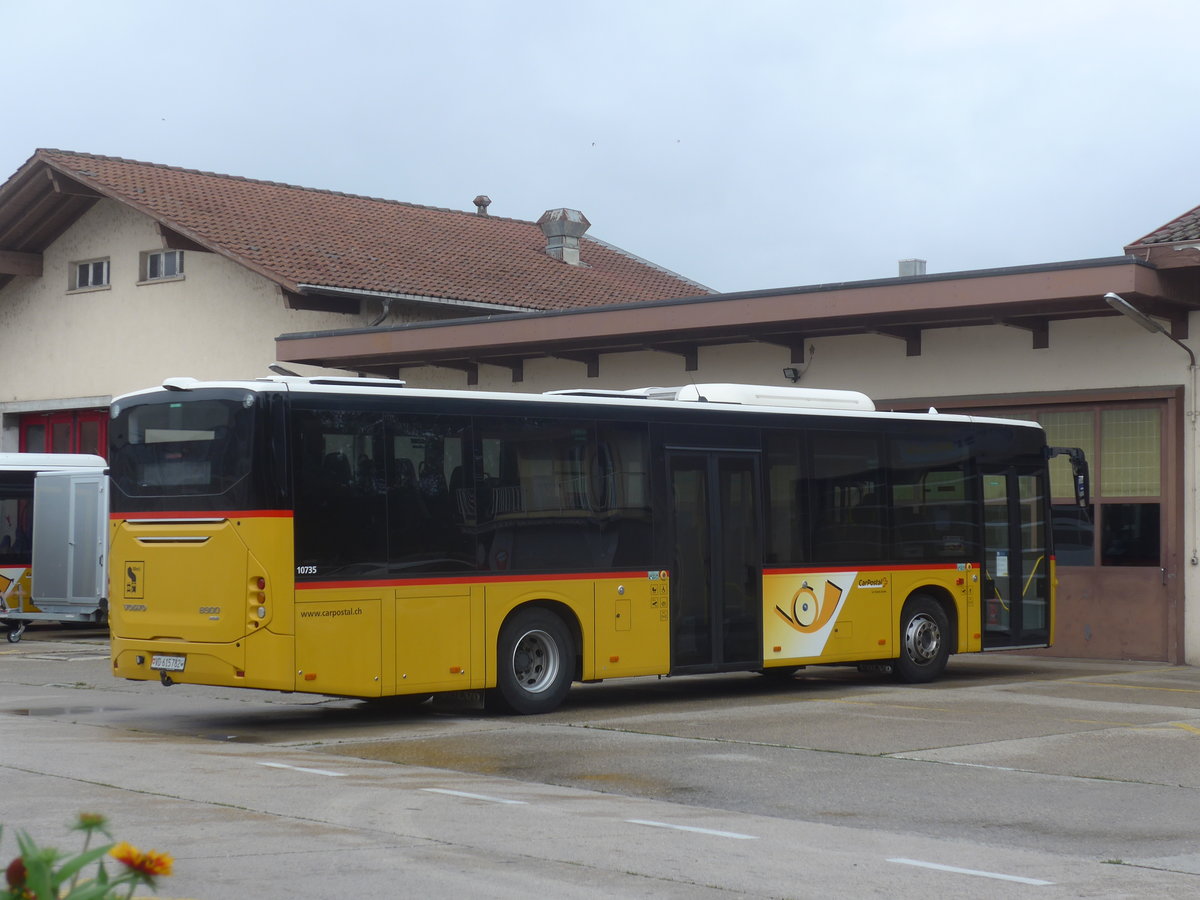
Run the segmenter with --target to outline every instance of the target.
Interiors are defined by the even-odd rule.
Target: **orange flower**
[[[154,850],[143,853],[135,847],[127,842],[120,842],[110,851],[110,855],[131,869],[149,877],[171,874],[173,859],[170,855]]]
[[[145,853],[142,860],[142,871],[148,875],[155,876],[168,876],[172,874],[173,858],[168,854],[151,849]]]

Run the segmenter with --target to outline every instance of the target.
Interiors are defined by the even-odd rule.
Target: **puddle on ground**
[[[52,717],[70,715],[82,715],[98,713],[119,712],[130,711],[131,707],[75,706],[69,707],[54,707],[32,708],[0,709],[0,714],[7,714],[21,716],[41,716]]]
[[[264,739],[257,736],[216,733],[202,734],[195,735],[200,739],[218,742],[257,743],[265,743]]]

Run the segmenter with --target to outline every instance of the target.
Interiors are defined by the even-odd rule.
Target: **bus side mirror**
[[[1081,448],[1046,447],[1047,459],[1051,459],[1060,455],[1068,455],[1071,465],[1074,494],[1077,507],[1086,508],[1090,503],[1090,480],[1088,463]]]

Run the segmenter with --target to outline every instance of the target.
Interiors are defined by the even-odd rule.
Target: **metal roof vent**
[[[575,266],[581,265],[580,256],[580,239],[591,224],[579,210],[559,208],[545,211],[537,222],[547,239],[546,254]]]
[[[488,216],[487,208],[492,202],[489,196],[480,194],[474,198],[473,202],[476,207],[476,214],[484,217]]]
[[[917,259],[905,259],[899,260],[899,277],[905,277],[922,276],[926,274],[926,269],[927,261],[923,259]]]

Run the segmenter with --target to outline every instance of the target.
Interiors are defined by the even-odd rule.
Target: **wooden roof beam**
[[[794,365],[803,365],[805,361],[805,352],[806,336],[799,334],[780,333],[771,335],[754,335],[750,337],[753,341],[786,347],[790,352],[790,363]]]
[[[600,352],[580,352],[576,353],[556,352],[552,354],[553,357],[581,363],[586,366],[586,378],[599,378],[599,372]]]
[[[11,275],[40,277],[43,273],[43,259],[42,254],[0,250],[0,275]]]
[[[1036,318],[1034,319],[997,319],[998,324],[1010,327],[1029,331],[1032,336],[1032,349],[1049,349],[1049,318]]]
[[[0,245],[11,245],[19,240],[24,246],[29,246],[30,235],[46,227],[46,222],[55,220],[58,206],[62,203],[61,199],[56,199],[52,193],[47,192],[37,197],[25,208],[5,219],[0,224]]]
[[[1154,317],[1167,320],[1171,337],[1177,340],[1186,340],[1188,336],[1188,309],[1176,305],[1153,300],[1143,300],[1139,299],[1133,303],[1140,311]]]
[[[160,223],[158,229],[166,249],[181,250],[192,252],[212,252],[209,248]]]
[[[480,358],[477,363],[481,363],[509,369],[513,383],[519,383],[523,382],[523,364],[526,358],[535,358],[533,357],[514,356],[514,357]]]
[[[301,293],[282,289],[287,309],[354,314],[361,314],[361,300],[357,298],[332,297],[325,295]]]
[[[97,199],[103,196],[101,193],[50,168],[46,168],[46,173],[55,193],[72,196],[78,196]]]
[[[895,338],[904,341],[906,345],[906,357],[917,357],[921,355],[922,348],[921,343],[921,329],[910,327],[876,327],[868,330],[873,333]]]
[[[466,373],[468,386],[475,386],[479,384],[478,363],[473,361],[441,361],[431,360],[428,365],[440,368],[444,368],[459,371]]]
[[[680,356],[685,360],[685,371],[691,372],[698,370],[698,344],[657,344],[650,345],[648,349]]]

